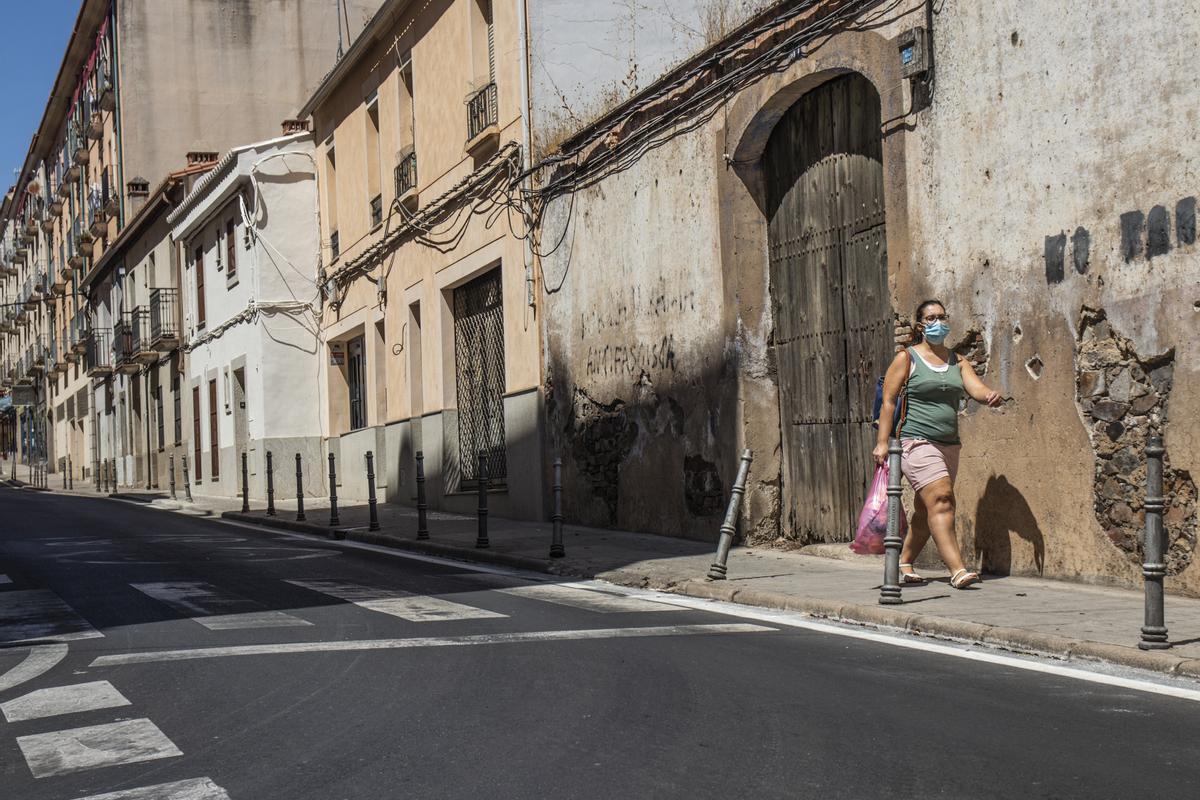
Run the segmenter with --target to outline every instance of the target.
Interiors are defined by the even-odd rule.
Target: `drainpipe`
[[[110,12],[109,23],[109,28],[112,39],[112,52],[111,77],[113,85],[114,99],[114,135],[116,139],[118,156],[117,161],[117,182],[116,191],[123,191],[125,187],[124,176],[124,163],[123,142],[121,118],[121,82],[118,77],[119,52],[118,39],[118,30],[116,22],[118,4],[114,3]],[[125,203],[127,198],[123,197],[122,202],[118,204],[118,231],[125,227],[126,217]]]

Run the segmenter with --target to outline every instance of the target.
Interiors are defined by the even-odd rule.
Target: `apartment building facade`
[[[317,147],[323,297],[322,329],[328,447],[342,465],[342,496],[365,498],[365,452],[374,453],[379,494],[394,502],[413,502],[417,452],[422,453],[430,507],[464,511],[475,509],[477,485],[486,473],[494,513],[534,519],[543,516],[542,443],[538,326],[534,309],[534,281],[528,250],[504,211],[512,178],[521,171],[527,142],[523,4],[510,0],[445,0],[424,4],[387,2],[298,114],[311,119]]]
[[[244,4],[196,3],[185,0],[84,0],[46,107],[17,181],[5,201],[3,223],[7,245],[0,259],[1,291],[12,300],[2,321],[7,383],[33,387],[19,395],[20,442],[29,442],[30,458],[45,459],[51,472],[70,467],[72,480],[96,480],[98,464],[113,464],[120,483],[130,485],[150,479],[157,466],[138,473],[139,457],[129,427],[107,421],[125,404],[130,421],[137,402],[142,426],[152,413],[156,383],[130,382],[132,366],[118,371],[112,362],[130,329],[124,323],[149,317],[151,298],[114,290],[115,283],[93,275],[86,288],[82,283],[149,195],[192,152],[214,152],[268,135],[306,98],[337,57],[346,23],[357,28],[378,8],[378,0],[347,0],[338,6],[323,0],[297,0],[284,11],[276,0],[253,0]],[[98,321],[89,309],[91,291],[100,291],[95,300]],[[126,267],[109,261],[117,278]]]

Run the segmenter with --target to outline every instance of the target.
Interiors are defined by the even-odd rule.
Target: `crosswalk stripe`
[[[477,646],[508,644],[703,635],[761,633],[776,632],[776,628],[754,624],[732,623],[686,625],[480,634],[456,636],[314,642],[298,642],[275,644],[230,646],[117,654],[97,657],[91,662],[90,667],[103,667],[227,657],[336,652],[350,652],[423,648]]]
[[[76,800],[231,800],[225,790],[206,777],[173,782],[79,798]]]
[[[80,616],[54,592],[42,589],[29,589],[0,592],[0,643],[15,643],[39,640],[65,641],[100,637],[104,636]]]
[[[349,602],[369,610],[394,616],[413,622],[422,622],[493,618],[503,618],[507,615],[424,595],[419,595],[399,590],[388,590],[335,580],[289,580],[288,583]]]
[[[220,630],[308,626],[312,623],[281,611],[266,609],[260,604],[250,599],[204,582],[172,582],[138,583],[130,585],[154,599],[184,614],[194,621],[212,630]]]
[[[0,704],[0,711],[9,723],[66,714],[131,705],[129,700],[107,681],[95,681],[85,683],[40,689]]]
[[[4,585],[11,584],[12,580],[8,576],[4,574],[0,574],[0,585]]]
[[[550,584],[498,589],[499,593],[563,605],[600,613],[629,612],[666,612],[684,610],[680,607],[653,601],[587,589],[568,587]]]
[[[0,675],[0,692],[6,691],[40,676],[51,669],[64,659],[68,652],[68,645],[64,643],[48,644],[31,646],[27,655],[23,661]]]
[[[148,719],[144,718],[18,737],[16,741],[34,777],[41,778],[109,766],[183,756],[182,752]]]

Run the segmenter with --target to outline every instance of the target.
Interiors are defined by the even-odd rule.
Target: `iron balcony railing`
[[[69,339],[73,352],[80,353],[86,352],[87,342],[91,327],[89,318],[86,309],[81,309],[72,318],[70,322],[70,330]]]
[[[417,187],[417,161],[415,149],[402,157],[394,170],[395,190],[395,197],[400,198]]]
[[[468,120],[468,141],[473,140],[482,133],[490,126],[497,124],[498,117],[497,110],[497,98],[496,83],[487,84],[467,100]]]
[[[132,312],[123,312],[120,321],[113,327],[112,342],[113,360],[116,365],[128,364],[133,362],[136,349],[136,335]]]
[[[177,319],[179,304],[179,290],[175,288],[155,288],[150,290],[149,321],[150,343],[153,347],[174,346],[178,341],[178,330]]]
[[[94,328],[87,335],[85,349],[85,362],[88,374],[93,376],[111,371],[113,362],[112,331],[108,329]]]

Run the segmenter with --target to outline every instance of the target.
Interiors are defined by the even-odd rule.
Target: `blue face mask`
[[[925,325],[923,332],[924,338],[933,344],[938,345],[942,344],[945,340],[950,332],[950,326],[945,322],[939,321],[934,323]]]

